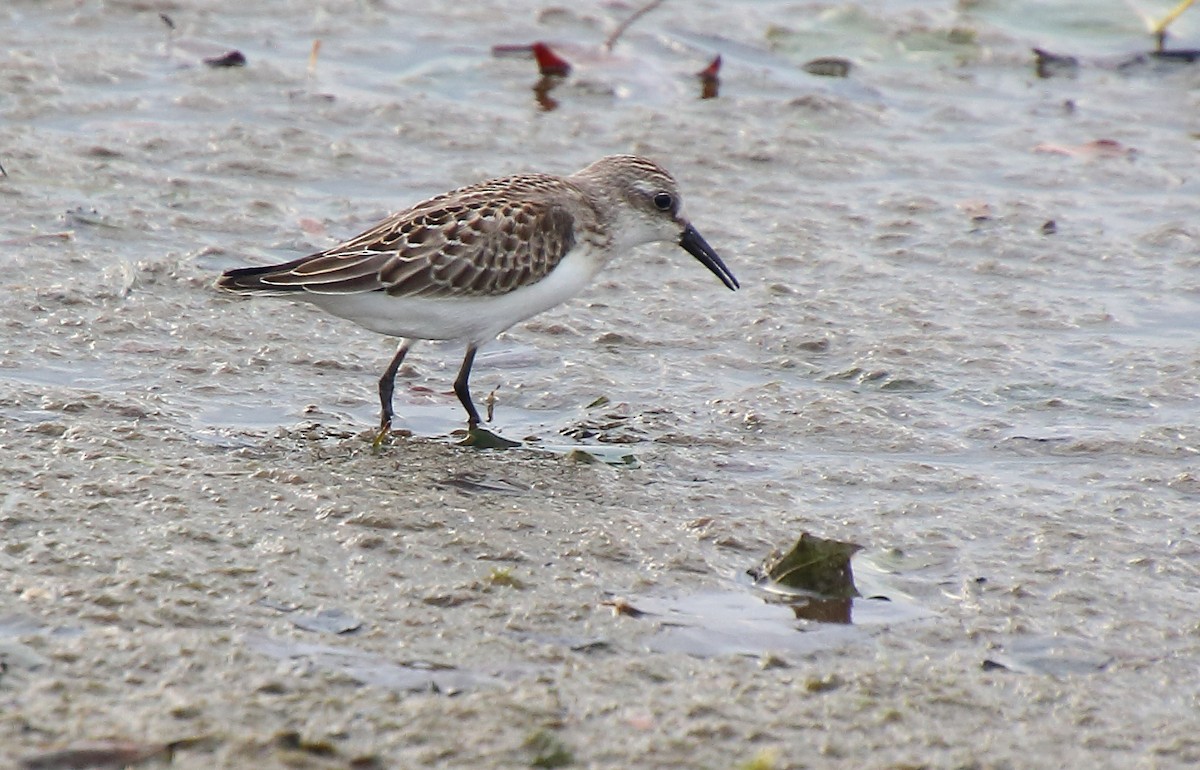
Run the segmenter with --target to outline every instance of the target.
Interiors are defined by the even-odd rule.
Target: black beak
[[[740,287],[737,280],[718,255],[696,230],[689,223],[680,236],[679,245],[715,274],[729,289],[734,290]]]

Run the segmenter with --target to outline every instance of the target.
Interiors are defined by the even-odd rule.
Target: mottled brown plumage
[[[397,297],[447,298],[501,295],[544,278],[576,244],[576,219],[585,227],[594,226],[595,216],[589,218],[584,193],[564,179],[547,175],[520,175],[491,180],[443,194],[390,217],[364,233],[323,252],[270,268],[233,271],[218,284],[226,289],[334,294],[382,291]],[[575,214],[564,204],[576,199]]]

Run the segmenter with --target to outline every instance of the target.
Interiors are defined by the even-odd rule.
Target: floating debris
[[[1200,59],[1200,49],[1186,49],[1164,50],[1159,50],[1150,52],[1149,56],[1154,59],[1167,62],[1193,64]]]
[[[312,44],[307,66],[307,75],[310,79],[315,76],[316,68],[322,43],[320,39],[315,39]]]
[[[295,626],[303,630],[341,635],[351,634],[362,628],[363,622],[343,610],[334,608],[320,611],[312,615],[295,615],[288,619]]]
[[[212,57],[203,58],[202,62],[208,66],[216,68],[241,67],[246,66],[247,60],[243,53],[237,50],[231,50],[223,54]]]
[[[602,601],[600,606],[607,606],[612,608],[614,615],[635,618],[644,617],[647,613],[639,609],[627,600],[622,598],[615,599]]]
[[[802,69],[810,74],[825,77],[847,77],[852,67],[851,61],[838,57],[820,57],[809,61],[802,65]]]
[[[776,770],[778,767],[778,752],[773,749],[768,748],[758,750],[753,757],[737,766],[737,770]]]
[[[176,41],[177,26],[172,17],[165,13],[159,13],[159,17],[167,29],[167,37],[165,45],[165,50],[168,58],[174,59],[177,50],[192,56],[199,57],[201,62],[208,66],[216,68],[246,66],[247,60],[244,54],[235,49],[220,50],[225,46],[220,46],[207,41],[188,39]]]
[[[331,102],[336,101],[336,95],[329,93],[325,93],[317,91],[317,77],[316,73],[322,42],[319,38],[314,40],[311,46],[305,72],[305,87],[301,89],[294,89],[287,92],[288,98],[294,101]]]
[[[528,586],[525,582],[516,577],[510,567],[495,567],[489,573],[486,579],[487,584],[493,586],[511,588],[515,590],[523,590]]]
[[[385,766],[376,754],[342,755],[333,740],[307,737],[296,731],[286,731],[274,735],[263,747],[276,753],[276,761],[284,766],[291,767],[346,767],[361,770],[373,770]]]
[[[37,243],[42,243],[60,241],[69,241],[74,239],[75,235],[73,230],[35,234],[8,239],[0,241],[0,245],[27,245]]]
[[[120,227],[109,216],[101,214],[95,207],[87,208],[79,206],[65,212],[62,216],[64,223],[72,227],[89,226],[116,229]]]
[[[300,609],[299,605],[284,602],[272,599],[264,596],[254,602],[254,604],[260,606],[282,613],[290,613]]]
[[[1039,637],[1015,637],[1003,648],[996,649],[991,656],[980,663],[983,671],[1005,671],[1023,674],[1058,676],[1081,675],[1103,671],[1114,661],[1113,656],[1084,639],[1063,636]]]
[[[520,495],[529,492],[530,488],[526,485],[501,478],[490,478],[482,473],[472,472],[457,472],[435,483],[438,487],[454,489],[469,494],[487,494]]]
[[[663,0],[653,0],[636,11],[622,22],[606,40],[604,44],[604,50],[611,52],[617,41],[627,30],[632,24],[645,15],[662,4]]]
[[[974,222],[979,223],[987,221],[993,218],[993,211],[991,206],[988,202],[978,199],[971,199],[957,203],[956,207],[962,211]]]
[[[1034,153],[1055,154],[1086,160],[1093,160],[1099,158],[1133,157],[1136,153],[1135,149],[1113,139],[1097,139],[1078,145],[1061,145],[1050,143],[1040,143],[1033,148]]]
[[[697,77],[701,80],[701,99],[711,99],[718,97],[720,81],[719,78],[719,73],[722,63],[722,57],[718,54],[704,69],[697,73]]]
[[[1098,59],[1089,63],[1101,69],[1115,70],[1123,73],[1143,68],[1155,63],[1170,65],[1175,64],[1193,64],[1200,60],[1200,49],[1175,49],[1169,50],[1162,48],[1160,40],[1158,48],[1149,52],[1123,56],[1118,59]],[[1044,79],[1055,77],[1074,77],[1080,67],[1080,61],[1077,57],[1057,54],[1038,48],[1032,48],[1035,58],[1035,72],[1038,77]]]
[[[1060,55],[1049,52],[1039,48],[1031,49],[1035,55],[1035,72],[1038,77],[1044,79],[1060,76],[1074,76],[1078,69],[1079,65],[1078,59],[1072,56]]]
[[[485,406],[486,422],[492,422],[494,418],[494,411],[499,399],[497,395],[499,387],[498,387],[491,390],[485,399]]]
[[[527,750],[531,752],[530,766],[536,768],[559,768],[573,764],[575,760],[573,754],[560,738],[549,731],[543,729],[534,733],[527,738],[524,745]]]
[[[76,742],[65,747],[25,757],[20,762],[21,770],[77,770],[83,768],[123,768],[152,761],[164,760],[171,764],[176,751],[209,742],[209,738],[196,737],[165,743],[147,743],[119,740],[108,740]]]
[[[542,111],[552,111],[558,108],[560,102],[551,95],[563,79],[573,74],[578,66],[585,68],[592,77],[580,79],[576,91],[585,95],[627,98],[631,91],[630,81],[640,88],[654,87],[661,89],[664,83],[674,79],[674,75],[648,61],[633,61],[629,58],[612,54],[616,43],[632,24],[650,11],[662,4],[663,0],[654,0],[636,10],[616,27],[600,46],[575,44],[569,41],[555,42],[553,48],[547,42],[539,41],[528,44],[498,44],[491,47],[491,54],[497,58],[531,58],[535,60],[541,78],[532,86],[536,103]],[[546,18],[564,12],[553,8],[541,17]],[[716,93],[711,85],[702,85],[703,92]],[[626,82],[618,85],[610,81],[616,76]]]
[[[339,672],[360,683],[401,692],[420,692],[448,695],[499,685],[502,680],[494,674],[460,669],[450,666],[420,661],[399,662],[351,648],[309,644],[267,637],[252,637],[247,642],[248,646],[258,652],[280,660],[302,661],[308,665],[321,669]]]

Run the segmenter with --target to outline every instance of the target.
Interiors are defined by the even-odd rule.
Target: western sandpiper
[[[478,348],[510,327],[560,303],[581,291],[613,256],[639,245],[659,241],[674,241],[708,268],[732,291],[740,286],[732,272],[683,215],[676,182],[664,169],[643,157],[621,155],[606,157],[569,176],[522,174],[489,180],[439,195],[391,216],[363,234],[323,252],[278,265],[233,269],[222,274],[217,287],[239,293],[280,296],[303,300],[375,332],[400,338],[399,347],[379,382],[381,413],[379,440],[388,432],[394,415],[392,401],[396,373],[415,340],[462,340],[467,350],[453,387],[467,415],[472,430],[482,421],[469,392],[469,375]]]

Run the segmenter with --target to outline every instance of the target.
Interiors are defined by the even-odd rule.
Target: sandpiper
[[[416,340],[462,340],[467,350],[453,387],[468,416],[468,428],[477,429],[481,419],[469,392],[469,377],[477,349],[513,325],[561,303],[581,291],[612,257],[633,247],[659,241],[676,242],[711,271],[732,291],[740,286],[731,271],[683,215],[676,182],[662,167],[647,159],[627,154],[602,158],[568,177],[531,173],[492,179],[445,193],[395,214],[358,236],[328,250],[282,264],[229,270],[218,279],[217,287],[238,293],[288,297],[308,302],[377,333],[401,338],[395,354],[379,381],[381,416],[377,443],[387,434],[394,416],[392,401],[396,373]]]

